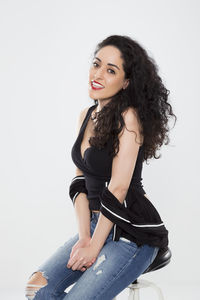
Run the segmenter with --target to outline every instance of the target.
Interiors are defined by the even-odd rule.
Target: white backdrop
[[[75,175],[75,167],[71,158],[71,149],[76,137],[77,119],[81,109],[94,103],[88,96],[88,73],[90,61],[97,43],[109,35],[114,34],[128,35],[137,40],[157,62],[160,75],[170,91],[170,102],[178,119],[175,127],[170,134],[170,145],[162,147],[160,160],[151,160],[149,165],[144,164],[142,177],[145,191],[158,210],[169,231],[170,247],[173,254],[172,262],[165,268],[154,273],[146,274],[145,278],[153,280],[159,284],[179,285],[200,284],[198,258],[200,248],[198,228],[199,211],[198,190],[199,141],[196,137],[199,127],[199,61],[200,45],[198,40],[199,16],[199,2],[194,0],[186,1],[171,0],[139,1],[73,1],[27,0],[0,0],[0,99],[1,103],[0,112],[0,184],[1,224],[0,229],[1,245],[0,266],[1,264],[0,281],[1,291],[22,291],[30,274],[64,242],[77,232],[75,213],[68,192],[70,181]]]

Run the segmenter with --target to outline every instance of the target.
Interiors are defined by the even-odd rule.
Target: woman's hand
[[[75,250],[79,248],[83,248],[88,246],[90,244],[91,238],[89,235],[88,237],[82,238],[77,241],[72,248],[70,255],[70,259],[74,254]]]
[[[90,265],[94,263],[99,253],[99,251],[91,246],[91,244],[87,246],[82,248],[77,248],[74,252],[74,253],[70,258],[67,265],[68,268],[72,268],[72,270],[82,270],[80,271],[86,270],[82,267],[85,266],[90,267]]]
[[[91,237],[87,236],[89,237],[82,238],[77,241],[72,248],[72,250],[70,254],[70,258],[72,258],[76,250],[76,249],[81,248],[82,248],[86,247],[90,245]],[[86,266],[88,268],[94,263],[95,259],[92,260],[92,261],[87,264],[84,264],[84,266]],[[81,267],[81,271],[85,271],[87,269],[83,267],[82,269]]]

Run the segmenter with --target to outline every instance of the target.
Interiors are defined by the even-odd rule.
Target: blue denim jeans
[[[30,291],[31,287],[29,287],[29,296],[26,295],[27,299],[32,300],[101,300],[99,299],[110,300],[112,299],[142,274],[155,258],[159,249],[158,247],[153,247],[146,244],[138,247],[136,243],[121,237],[118,241],[113,241],[112,238],[114,226],[108,236],[94,264],[85,271],[73,270],[71,268],[67,268],[67,265],[73,245],[78,241],[79,235],[77,234],[71,238],[60,247],[56,251],[52,256],[47,259],[44,263],[39,266],[37,272],[42,272],[43,276],[47,280],[47,284],[43,286],[39,289],[32,286],[32,296],[30,296]],[[91,221],[91,237],[95,229],[99,215],[97,212],[92,212]],[[74,284],[67,294],[65,291],[66,288],[70,287],[73,283]],[[29,278],[35,273],[34,272]]]

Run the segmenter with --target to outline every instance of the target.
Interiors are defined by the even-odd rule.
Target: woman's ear
[[[123,86],[123,89],[126,89],[129,84],[129,79],[125,79]]]

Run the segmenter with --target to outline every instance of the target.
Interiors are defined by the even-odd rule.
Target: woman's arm
[[[77,197],[75,203],[75,210],[78,227],[79,237],[79,239],[90,237],[90,211],[88,207],[88,200],[85,193],[80,193]]]
[[[78,226],[79,238],[80,239],[90,237],[90,217],[89,202],[85,193],[81,193],[76,197],[75,201],[75,205],[74,203],[76,217]],[[81,175],[83,175],[82,171],[77,168],[76,169],[76,176]]]
[[[119,204],[123,204],[125,198],[127,193],[134,170],[136,162],[140,144],[141,140],[139,123],[137,117],[136,113],[131,107],[127,112],[123,114],[125,125],[123,133],[119,137],[119,151],[117,155],[113,158],[111,179],[107,189],[116,197],[119,202]],[[102,248],[108,235],[114,224],[112,221],[107,218],[104,214],[104,210],[101,206],[101,211],[99,217],[94,233],[91,240],[91,244],[92,248],[97,251]]]
[[[74,205],[76,217],[78,226],[79,238],[80,239],[90,237],[90,217],[89,202],[85,193],[81,193],[76,197]],[[78,120],[77,131],[77,135],[78,135],[82,124],[87,112],[89,108],[87,107],[81,111]],[[81,175],[83,175],[83,173],[80,169],[76,167],[76,172],[75,170],[76,176]]]

